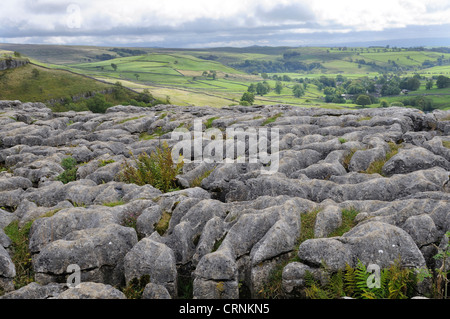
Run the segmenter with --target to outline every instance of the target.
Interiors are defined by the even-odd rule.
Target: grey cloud
[[[269,22],[274,22],[297,21],[303,21],[305,22],[314,20],[315,16],[311,9],[306,5],[302,3],[294,3],[290,4],[281,4],[271,9],[266,11],[263,7],[257,7],[256,14],[259,18]]]

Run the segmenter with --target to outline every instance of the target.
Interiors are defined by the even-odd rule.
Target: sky
[[[334,46],[358,44],[404,46],[428,45],[450,46],[450,0],[378,0],[374,1],[356,0],[189,0],[40,0],[3,0],[0,4],[0,43],[49,44],[146,47],[191,48],[266,46]]]

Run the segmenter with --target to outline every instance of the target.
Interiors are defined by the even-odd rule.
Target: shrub
[[[89,110],[94,113],[105,113],[108,108],[112,106],[112,104],[106,101],[105,95],[101,94],[96,94],[95,96],[91,98],[86,101],[86,105]]]
[[[158,147],[155,152],[153,152],[149,155],[145,153],[140,154],[137,158],[133,156],[134,164],[136,165],[131,165],[126,161],[123,166],[123,170],[119,174],[119,179],[126,183],[133,183],[141,186],[147,184],[149,184],[163,192],[168,192],[178,189],[176,182],[176,176],[181,173],[184,162],[180,161],[179,163],[174,164],[172,157],[171,150],[167,143],[163,143],[163,145]]]
[[[66,170],[61,174],[56,178],[56,179],[66,184],[72,181],[76,181],[77,167],[77,161],[72,157],[66,157],[68,158],[64,158],[61,162],[61,166]]]

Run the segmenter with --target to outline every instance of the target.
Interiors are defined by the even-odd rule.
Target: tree
[[[426,90],[430,90],[433,86],[434,83],[433,80],[428,80],[426,83]]]
[[[256,92],[258,95],[262,95],[266,94],[270,92],[270,88],[269,84],[265,81],[263,82],[258,82],[256,86]]]
[[[436,81],[436,84],[437,88],[441,89],[442,88],[446,88],[450,86],[450,78],[447,77],[442,75],[439,75]]]
[[[420,80],[416,77],[409,77],[404,79],[400,82],[399,88],[400,87],[401,89],[405,89],[413,91],[418,89],[420,86]]]
[[[371,104],[371,100],[369,96],[367,95],[362,94],[358,96],[355,103],[358,105],[364,106],[369,105]]]
[[[114,85],[113,92],[112,91],[114,99],[118,101],[123,101],[129,98],[129,96],[126,89],[122,86],[121,82],[117,81]]]
[[[140,75],[137,73],[134,74],[134,75],[136,78],[136,80],[139,80]]]
[[[116,71],[118,67],[115,63],[111,63],[111,67],[112,67],[114,71]]]
[[[303,88],[300,84],[295,84],[297,85],[294,85],[292,90],[295,97],[299,98],[305,94],[305,92]]]
[[[256,88],[255,84],[251,83],[247,90],[247,91],[251,93],[255,93],[256,92]]]
[[[245,102],[249,104],[247,105],[252,105],[254,102],[254,94],[249,92],[244,92],[243,96],[241,97],[240,104],[242,105],[245,105],[245,103],[243,104],[243,102]]]
[[[13,52],[15,53],[13,53],[15,57],[21,57],[21,53],[16,51]]]
[[[384,84],[383,85],[381,89],[381,95],[385,96],[392,95],[399,95],[401,91],[401,90],[398,85],[398,84],[392,81],[389,82]]]
[[[283,86],[281,82],[279,80],[278,82],[277,80],[276,85],[274,89],[277,94],[281,94],[281,92],[283,88]]]

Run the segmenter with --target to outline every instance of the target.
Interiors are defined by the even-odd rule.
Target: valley
[[[112,85],[119,82],[125,87],[138,92],[148,91],[157,99],[178,105],[187,105],[221,107],[240,104],[243,95],[251,84],[265,83],[271,88],[263,94],[255,92],[253,104],[288,104],[298,106],[336,108],[379,107],[382,99],[388,103],[401,102],[407,97],[402,90],[397,90],[380,93],[382,84],[391,83],[415,76],[418,80],[418,87],[408,91],[409,96],[421,96],[431,100],[433,109],[446,109],[450,107],[447,102],[449,95],[448,88],[438,88],[436,84],[438,75],[448,77],[450,73],[450,54],[446,48],[400,48],[378,47],[359,48],[335,47],[262,47],[198,49],[118,48],[75,46],[12,45],[2,44],[0,50],[18,51],[36,65],[54,70],[64,70],[93,78]],[[370,103],[362,105],[356,103],[358,93],[372,96]],[[294,87],[299,84],[303,87],[303,93],[299,96],[294,94]],[[359,85],[358,90],[352,92],[347,89],[353,85]],[[425,87],[430,80],[435,84],[429,88]],[[328,86],[334,92],[324,92]],[[278,84],[279,90],[275,89]]]

